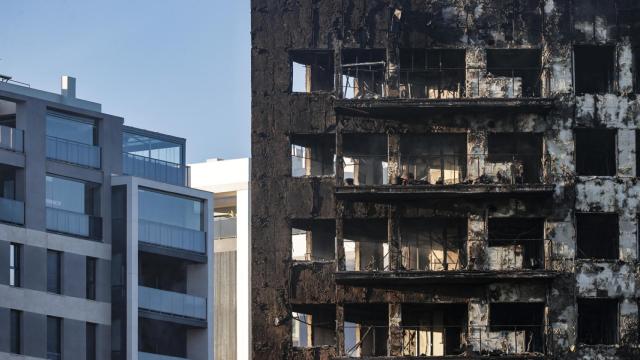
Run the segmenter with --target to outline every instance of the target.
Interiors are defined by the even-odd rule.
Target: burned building
[[[252,0],[252,342],[254,359],[455,358],[638,359],[638,233],[640,202],[640,152],[636,150],[640,132],[640,47],[640,3],[632,0],[366,0],[318,1]]]

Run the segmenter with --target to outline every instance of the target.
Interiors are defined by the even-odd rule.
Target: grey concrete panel
[[[62,294],[75,297],[86,298],[86,257],[70,253],[63,253],[62,260]]]
[[[9,352],[10,350],[10,309],[6,308],[0,308],[0,352]]]
[[[38,314],[27,312],[23,312],[22,318],[23,324],[23,333],[28,336],[23,337],[23,351],[24,355],[43,358],[46,358],[46,328],[47,326],[46,315]]]
[[[96,275],[97,279],[96,290],[96,300],[102,302],[110,302],[111,296],[111,283],[110,279],[111,271],[111,266],[110,261],[105,260],[101,259],[97,259],[96,268]]]
[[[25,158],[24,154],[15,152],[8,150],[0,149],[0,163],[10,165],[16,167],[24,167],[25,163]]]
[[[50,174],[67,177],[79,180],[101,184],[103,180],[102,172],[99,170],[75,165],[53,160],[47,160],[46,165],[46,170],[48,174]]]
[[[62,355],[64,360],[84,360],[86,357],[86,322],[68,319],[64,319],[62,323]]]
[[[9,285],[9,274],[10,254],[9,249],[10,251],[10,242],[0,241],[0,284]]]
[[[96,328],[96,332],[97,342],[96,344],[97,348],[97,360],[109,360],[111,357],[111,327],[104,325],[98,325]]]
[[[47,271],[46,267],[47,263],[47,257],[46,259],[47,249],[25,245],[22,248],[23,254],[22,259],[23,261],[21,281],[23,288],[41,291],[46,291],[46,279]]]

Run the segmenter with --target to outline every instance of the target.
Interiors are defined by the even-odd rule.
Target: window
[[[388,220],[386,219],[369,218],[371,219],[344,219],[344,242],[343,240],[346,271],[388,271],[390,266],[389,257],[388,228]]]
[[[100,210],[99,184],[90,183],[56,176],[46,176],[46,183],[47,229],[52,231],[96,239],[101,238],[102,228],[101,218],[93,215],[99,214]]]
[[[351,357],[388,356],[387,343],[389,332],[388,304],[370,303],[368,304],[344,304],[344,352],[346,356]]]
[[[61,322],[61,318],[49,316],[47,316],[47,359],[54,360],[59,360],[62,358],[61,349],[61,339],[62,335]]]
[[[332,176],[335,172],[335,136],[327,136],[317,135],[302,134],[291,136],[291,151],[292,177],[313,176]]]
[[[435,134],[413,135],[405,135],[400,138],[401,170],[400,179],[396,179],[397,184],[436,184],[440,185],[461,183],[466,178],[467,162],[467,143],[466,134],[439,133]]]
[[[578,175],[591,176],[612,176],[616,175],[616,130],[604,129],[575,129],[575,143],[576,171]]]
[[[22,354],[22,312],[17,310],[10,310],[10,352],[16,354]]]
[[[92,300],[96,300],[96,267],[97,259],[95,258],[87,257],[86,262],[86,298]]]
[[[487,93],[486,96],[493,97],[539,97],[541,94],[542,81],[541,50],[537,49],[486,49],[487,61],[487,76],[485,80],[485,84]]]
[[[606,213],[576,213],[577,241],[577,258],[582,259],[600,259],[615,260],[619,258],[619,234],[618,215]]]
[[[465,255],[465,248],[467,233],[467,219],[445,218],[406,218],[402,219],[400,227],[401,241],[402,267],[407,270],[428,271],[442,271],[461,270],[466,266]]]
[[[544,253],[544,219],[538,218],[518,218],[507,217],[503,218],[490,218],[488,221],[488,234],[489,246],[488,250],[489,258],[489,266],[491,270],[537,269],[543,269],[545,260]]]
[[[93,323],[86,323],[86,360],[96,360],[96,327],[97,325]]]
[[[57,113],[50,113],[47,114],[46,121],[46,132],[47,136],[57,138],[88,145],[95,145],[97,142],[97,129],[93,121],[89,120]]]
[[[182,164],[183,145],[179,143],[167,140],[154,138],[140,134],[125,131],[123,134],[123,152],[129,154],[140,157],[154,159],[175,164]]]
[[[343,98],[351,99],[373,98],[384,96],[385,90],[385,76],[386,52],[384,49],[343,49],[341,66],[342,70],[342,94]]]
[[[402,303],[402,312],[403,356],[429,356],[460,355],[464,352],[465,344],[463,340],[467,333],[468,325],[468,304],[448,304]]]
[[[323,305],[306,305],[300,308],[294,308],[292,315],[292,343],[294,347],[304,348],[335,344],[335,307]]]
[[[612,345],[617,343],[618,339],[618,299],[577,299],[578,311],[578,342],[590,345]]]
[[[12,286],[19,287],[21,283],[21,275],[20,271],[21,265],[21,246],[17,244],[11,243],[9,251],[10,251],[9,267],[9,285]]]
[[[581,45],[574,47],[574,71],[575,91],[576,95],[609,93],[613,91],[615,52],[613,46],[585,46]]]
[[[523,353],[542,352],[544,348],[544,322],[545,304],[541,303],[491,303],[489,317],[490,331],[502,332],[508,347],[515,350],[519,353]]]
[[[49,250],[47,252],[47,290],[48,292],[60,294],[61,292],[61,256],[60,252]]]
[[[290,52],[290,61],[292,68],[292,79],[291,92],[306,93],[328,91],[333,91],[334,87],[334,69],[333,52],[324,50],[296,50]]]
[[[465,93],[465,50],[453,49],[400,49],[399,60],[400,64],[399,79],[399,90],[401,98],[435,98],[446,99],[463,97]]]
[[[139,209],[140,219],[155,223],[169,225],[175,227],[189,229],[198,231],[202,231],[203,227],[203,203],[201,200],[144,189],[139,189]]]
[[[292,260],[297,261],[330,261],[335,259],[335,221],[331,220],[292,220],[291,238],[292,246]]]
[[[542,136],[539,134],[527,133],[490,133],[487,140],[488,146],[488,152],[483,174],[478,175],[495,176],[498,182],[517,184],[540,183],[542,180]],[[470,159],[472,163],[471,168],[480,167],[482,156],[474,156]]]
[[[343,160],[344,178],[346,185],[381,185],[388,184],[388,155],[387,134],[343,134]]]

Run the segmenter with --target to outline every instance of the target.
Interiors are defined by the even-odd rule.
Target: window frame
[[[52,250],[47,250],[47,292],[57,294],[62,294],[62,273],[61,275],[62,267],[62,253],[58,251]],[[50,273],[52,256],[55,256],[57,262],[55,267],[56,269],[55,288],[51,287],[50,281],[52,277]]]
[[[85,278],[86,282],[86,298],[89,300],[96,300],[96,296],[97,266],[97,259],[92,257],[86,257],[86,274]]]
[[[10,352],[14,354],[22,354],[22,311],[13,309],[10,309]]]
[[[10,249],[9,272],[9,285],[15,287],[21,287],[21,253],[22,253],[20,244],[10,243]],[[11,263],[13,259],[13,264]]]

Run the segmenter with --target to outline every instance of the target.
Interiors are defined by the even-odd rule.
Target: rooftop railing
[[[123,173],[128,175],[140,177],[175,185],[184,186],[187,184],[187,167],[183,165],[130,153],[123,152]]]
[[[138,227],[138,235],[139,241],[164,247],[194,252],[203,254],[206,253],[206,232],[150,221],[139,218]]]
[[[23,152],[23,143],[24,133],[22,130],[0,125],[0,148],[1,148],[17,152]]]
[[[205,320],[207,319],[207,302],[206,298],[194,296],[186,294],[139,286],[138,289],[138,302],[139,308],[147,310],[175,316]]]
[[[46,141],[46,153],[48,158],[65,162],[98,169],[101,167],[101,151],[100,147],[78,142],[51,136],[47,136]]]
[[[24,202],[11,199],[5,198],[0,197],[0,221],[10,223],[21,225],[25,224],[24,223]]]
[[[214,220],[214,240],[229,238],[235,238],[237,235],[237,217],[215,217]]]
[[[102,218],[86,214],[48,207],[46,209],[46,228],[51,231],[71,235],[84,237],[96,240],[102,239]]]

